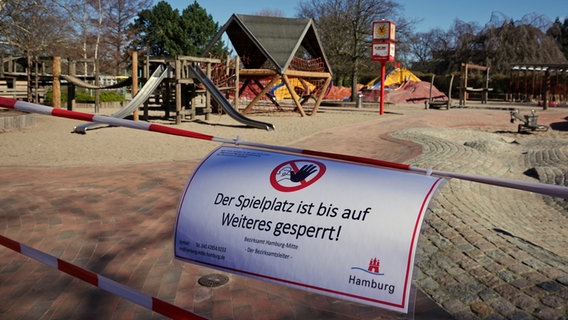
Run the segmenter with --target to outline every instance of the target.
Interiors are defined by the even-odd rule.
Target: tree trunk
[[[362,0],[357,0],[355,11],[354,18],[352,22],[352,34],[353,38],[352,49],[352,73],[351,80],[352,86],[351,97],[351,101],[354,102],[357,100],[357,96],[358,92],[357,87],[358,83],[359,61],[360,38],[358,33],[360,28],[361,18],[362,4]]]
[[[32,87],[31,74],[32,62],[32,58],[29,52],[27,54],[27,101],[30,102],[32,101]]]
[[[34,67],[34,75],[35,73],[34,82],[34,98],[33,102],[35,103],[39,103],[39,65],[38,67],[39,61],[38,56],[35,56]]]
[[[351,101],[356,101],[357,96],[358,92],[357,88],[358,80],[358,59],[354,59],[353,64],[351,78]]]

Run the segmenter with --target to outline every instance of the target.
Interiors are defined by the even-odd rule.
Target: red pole
[[[381,62],[381,80],[380,99],[380,115],[383,115],[384,113],[384,91],[385,73],[385,62]]]

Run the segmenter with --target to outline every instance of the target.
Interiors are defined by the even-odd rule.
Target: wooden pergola
[[[511,71],[524,73],[524,84],[525,90],[531,87],[531,95],[535,94],[535,89],[538,88],[541,93],[542,102],[543,106],[543,110],[547,110],[549,102],[553,99],[549,97],[560,94],[565,97],[568,96],[568,84],[565,82],[561,84],[558,78],[561,75],[566,75],[568,74],[568,64],[514,64]],[[539,84],[535,83],[535,74],[541,74]],[[521,81],[518,76],[513,78],[514,82],[519,82]],[[528,74],[531,73],[534,75],[530,78],[530,83],[526,83],[529,79]],[[528,95],[530,93],[526,92],[524,93]],[[553,74],[555,78],[553,82]],[[566,80],[565,76],[562,78]]]

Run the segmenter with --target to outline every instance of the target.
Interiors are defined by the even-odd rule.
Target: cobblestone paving
[[[546,198],[533,194],[453,179],[442,188],[432,202],[423,229],[424,242],[418,248],[416,284],[454,316],[459,319],[559,319],[568,317],[568,222],[566,218],[565,200]],[[457,129],[428,129],[405,130],[394,133],[395,137],[415,141],[422,145],[424,153],[411,161],[413,165],[447,171],[480,174],[529,180],[535,180],[523,174],[527,171],[536,171],[543,182],[554,183],[564,182],[566,171],[566,153],[568,140],[554,141],[551,148],[539,148],[543,141],[530,138],[507,141],[498,135]],[[506,153],[511,162],[503,162]],[[451,136],[451,141],[441,138]]]

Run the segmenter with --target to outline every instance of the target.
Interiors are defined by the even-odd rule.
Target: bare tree
[[[110,57],[114,63],[113,68],[113,72],[118,75],[121,74],[125,66],[124,65],[128,58],[128,54],[127,50],[131,42],[135,36],[129,29],[130,24],[140,11],[147,9],[151,6],[153,0],[107,0],[110,1],[103,29],[104,34],[103,41],[111,52]]]
[[[44,52],[50,52],[65,44],[68,39],[66,31],[68,27],[63,15],[59,12],[51,9],[48,0],[7,0],[2,2],[0,17],[0,43],[12,47],[15,53],[28,53],[32,55],[37,55]]]
[[[352,86],[352,99],[356,96],[358,79],[365,62],[370,62],[370,53],[372,26],[373,21],[384,19],[396,20],[400,17],[399,12],[401,8],[397,2],[389,0],[310,0],[300,3],[298,10],[300,17],[310,18],[314,19],[334,72],[338,77],[349,73]]]
[[[255,15],[263,16],[276,17],[284,17],[285,15],[283,11],[278,9],[273,9],[265,8],[255,13]]]
[[[91,57],[91,48],[93,41],[93,29],[92,23],[93,19],[92,17],[96,14],[93,10],[93,6],[88,3],[97,0],[51,0],[53,5],[66,13],[67,20],[71,23],[73,29],[77,35],[76,39],[79,44],[80,49],[78,54],[69,53],[68,56],[74,58],[80,57],[85,61],[83,65],[83,74],[87,74],[95,70],[88,70],[89,65],[86,61]]]
[[[493,69],[499,72],[505,72],[510,69],[512,63],[566,63],[566,58],[563,54],[559,45],[555,39],[550,36],[545,34],[541,29],[529,24],[516,24],[513,22],[507,22],[500,26],[488,28],[482,32],[481,36],[484,41],[485,56]]]
[[[562,53],[560,44],[549,27],[549,35],[544,32],[547,28],[547,19],[539,15],[532,14],[526,15],[519,21],[514,21],[500,12],[493,12],[490,20],[483,28],[476,24],[456,20],[449,31],[433,30],[429,32],[414,35],[412,48],[415,60],[413,67],[425,72],[446,73],[459,70],[461,63],[472,63],[489,66],[495,73],[507,73],[513,63],[566,63],[566,59]]]
[[[73,24],[77,33],[80,34],[82,51],[80,56],[84,59],[94,58],[98,61],[101,70],[107,73],[121,74],[128,56],[127,49],[134,36],[129,30],[128,26],[140,11],[148,8],[153,0],[50,0],[68,13],[68,18]],[[86,74],[88,70],[84,70]]]
[[[68,34],[66,21],[60,13],[49,6],[51,0],[7,0],[2,3],[0,17],[0,43],[9,49],[11,54],[24,54],[27,58],[27,64],[28,82],[32,83],[31,74],[32,65],[37,64],[40,56],[52,54],[68,43],[66,36]],[[28,101],[37,100],[37,90],[35,97],[32,97],[32,86],[28,86]],[[37,71],[35,82],[37,83]]]
[[[436,35],[433,30],[429,32],[416,33],[409,38],[409,50],[413,53],[415,61],[414,62],[413,69],[421,71],[427,70],[430,66],[431,61],[434,59],[432,54],[435,42]]]
[[[552,37],[558,44],[566,59],[568,59],[568,18],[565,18],[562,23],[558,17],[554,22],[548,29],[546,32],[548,36]]]

